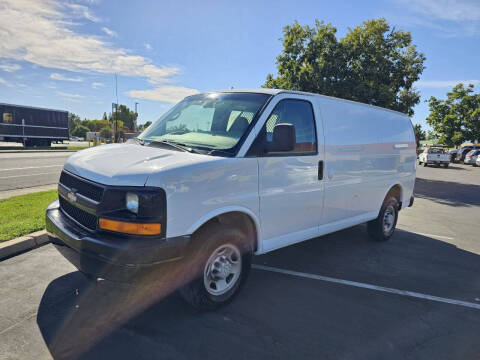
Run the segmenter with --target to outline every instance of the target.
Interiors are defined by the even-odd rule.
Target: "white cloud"
[[[154,89],[144,90],[134,90],[127,92],[127,95],[133,98],[174,103],[175,103],[187,96],[192,95],[199,92],[197,90],[183,87],[165,85]]]
[[[427,16],[445,20],[462,22],[465,21],[476,21],[480,20],[480,2],[477,0],[403,0],[403,2],[409,4],[419,12]]]
[[[50,78],[54,80],[64,81],[77,82],[83,82],[83,79],[80,77],[68,77],[58,73],[52,73],[51,75],[50,73]]]
[[[92,82],[91,86],[96,89],[97,88],[106,86],[104,85],[106,84],[99,82]]]
[[[3,63],[4,64],[0,64],[0,70],[7,72],[13,72],[18,70],[21,69],[21,66],[17,64],[13,64]]]
[[[480,85],[480,80],[448,80],[444,81],[443,80],[439,81],[417,81],[414,85],[420,88],[446,88],[453,87],[460,83],[464,84],[465,85],[471,84],[476,85]]]
[[[151,44],[147,43],[145,43],[144,46],[147,50],[152,50],[152,48]]]
[[[0,84],[4,84],[3,85],[11,87],[11,84],[9,83],[4,79],[0,77]]]
[[[115,47],[96,36],[81,34],[74,31],[74,25],[71,20],[80,16],[93,21],[98,20],[90,11],[87,6],[52,0],[0,0],[0,58],[26,61],[43,67],[75,72],[117,73],[124,76],[143,77],[153,84],[156,88],[148,91],[154,92],[170,81],[171,77],[179,73],[179,68],[170,66],[157,66],[142,56],[134,54],[124,49]],[[168,85],[164,87],[170,91],[178,87]],[[185,91],[184,87],[179,87],[178,92]],[[197,91],[193,89],[186,89],[191,92]]]
[[[119,35],[116,32],[106,27],[102,27],[102,31],[106,33],[109,36],[113,37],[117,37]]]
[[[76,100],[84,98],[84,96],[77,94],[68,93],[60,91],[57,91],[57,95],[58,95],[69,100]]]
[[[69,3],[65,3],[62,5],[70,9],[71,9],[72,13],[76,16],[85,18],[93,22],[98,22],[101,20],[100,19],[92,14],[87,6],[76,4]]]
[[[406,22],[416,25],[423,25],[441,31],[445,34],[451,36],[466,35],[477,35],[480,31],[480,1],[476,0],[397,0],[398,3],[407,7],[410,11],[418,16],[418,18],[405,16]]]

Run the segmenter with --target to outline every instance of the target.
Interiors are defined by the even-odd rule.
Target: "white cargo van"
[[[258,89],[254,90],[216,92],[193,95],[181,101],[131,143],[100,146],[75,153],[66,161],[58,186],[59,199],[49,206],[46,213],[47,227],[53,243],[78,269],[92,277],[131,282],[145,275],[173,283],[190,303],[198,308],[211,309],[230,301],[243,284],[249,271],[252,255],[260,254],[365,222],[369,233],[376,241],[391,238],[396,225],[399,210],[412,205],[416,166],[416,144],[411,121],[404,114],[372,106],[314,94],[281,90]]]

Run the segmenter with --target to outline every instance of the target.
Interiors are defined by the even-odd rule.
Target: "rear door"
[[[262,141],[271,142],[274,128],[276,124],[285,123],[291,124],[295,127],[296,143],[293,151],[257,154],[259,173],[259,190],[261,233],[263,241],[263,250],[267,251],[294,243],[317,235],[323,206],[323,181],[318,177],[322,177],[323,163],[323,129],[320,121],[315,122],[315,112],[313,104],[307,99],[292,97],[278,99],[257,137],[257,143]]]

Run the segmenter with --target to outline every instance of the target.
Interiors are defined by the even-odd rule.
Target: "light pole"
[[[137,133],[137,123],[138,115],[137,108],[138,102],[135,102],[135,119],[134,128],[134,132]]]

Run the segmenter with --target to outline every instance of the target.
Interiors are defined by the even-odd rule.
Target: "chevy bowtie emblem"
[[[67,196],[70,201],[75,202],[77,201],[76,191],[77,190],[73,189],[67,193]]]

